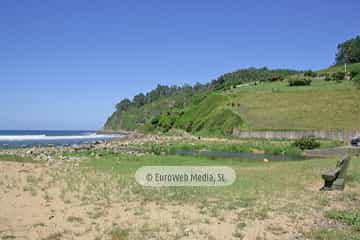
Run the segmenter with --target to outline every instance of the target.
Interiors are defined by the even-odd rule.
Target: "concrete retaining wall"
[[[255,138],[278,139],[297,139],[306,136],[315,136],[316,138],[325,139],[337,140],[344,141],[349,141],[353,137],[360,136],[360,130],[314,130],[292,131],[243,131],[239,129],[233,129],[233,135],[240,138]]]

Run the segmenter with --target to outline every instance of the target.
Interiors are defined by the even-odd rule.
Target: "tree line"
[[[359,35],[354,38],[348,40],[342,43],[338,44],[337,48],[336,59],[336,64],[353,63],[355,63],[360,62],[360,35]]]
[[[196,93],[203,91],[208,90],[208,84],[197,83],[194,85],[190,85],[186,84],[182,86],[178,86],[174,85],[172,86],[162,85],[158,84],[156,88],[145,94],[144,93],[140,93],[134,96],[132,100],[126,98],[120,101],[116,106],[117,111],[126,111],[132,107],[140,107],[158,100],[159,99],[164,97],[168,97],[172,96],[176,94],[182,94],[188,96],[193,95]]]
[[[151,91],[145,94],[144,93],[140,93],[134,96],[132,100],[126,98],[120,101],[116,106],[116,111],[126,111],[132,107],[140,107],[158,100],[159,99],[164,97],[168,97],[172,96],[176,94],[182,94],[185,96],[191,96],[201,92],[219,90],[228,89],[233,86],[240,84],[249,82],[262,81],[273,81],[278,80],[290,75],[298,72],[299,71],[284,69],[279,69],[271,70],[265,67],[259,68],[250,67],[250,68],[240,70],[222,75],[216,79],[211,81],[206,84],[197,83],[193,85],[186,84],[182,86],[178,86],[174,85],[170,86],[164,85],[157,85],[157,87]]]

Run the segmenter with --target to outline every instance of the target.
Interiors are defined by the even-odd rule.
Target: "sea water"
[[[73,145],[77,144],[90,143],[96,141],[103,140],[107,140],[119,137],[122,135],[116,134],[97,134],[96,131],[76,130],[77,131],[71,130],[19,130],[0,130],[0,148],[19,147],[41,146],[54,145]]]

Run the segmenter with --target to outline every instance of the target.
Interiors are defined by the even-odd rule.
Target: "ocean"
[[[36,146],[59,145],[73,145],[78,144],[89,143],[100,140],[108,140],[114,138],[120,137],[123,135],[115,134],[97,134],[96,131],[92,131],[80,130],[76,131],[58,130],[0,130],[0,148],[27,147]]]

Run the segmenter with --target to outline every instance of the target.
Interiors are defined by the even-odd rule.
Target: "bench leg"
[[[335,181],[326,181],[325,179],[324,184],[324,186],[319,190],[323,191],[327,191],[332,190],[333,182]]]

